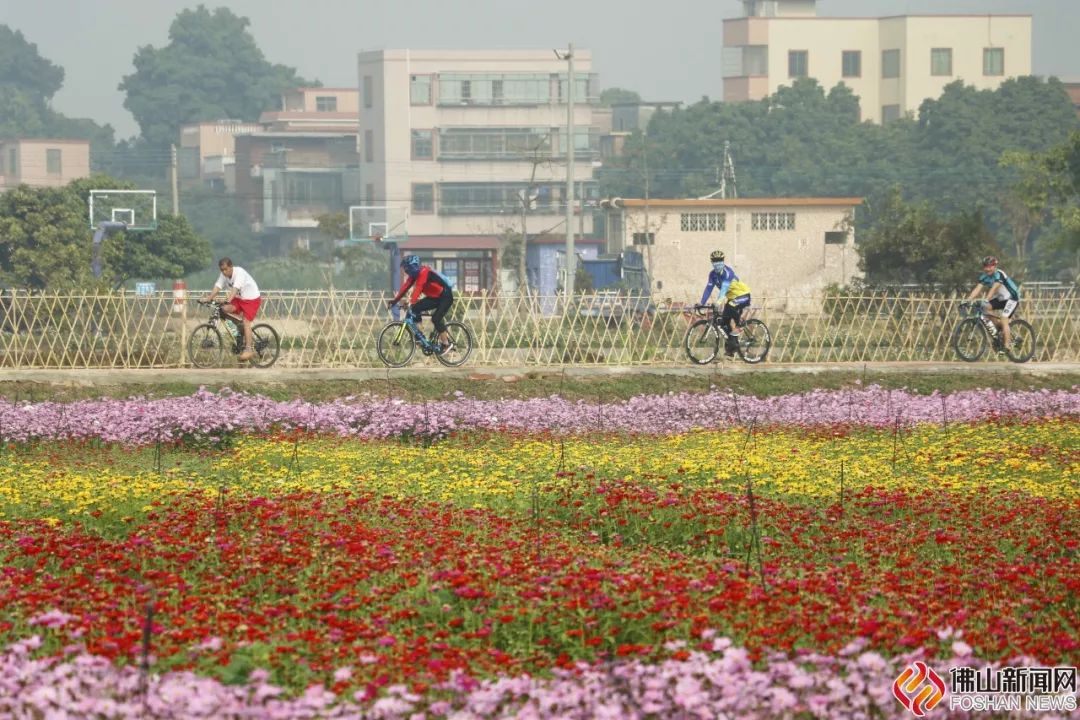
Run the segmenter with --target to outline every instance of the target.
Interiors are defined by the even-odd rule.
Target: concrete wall
[[[626,207],[622,248],[641,251],[653,282],[653,293],[656,298],[692,302],[700,300],[710,268],[709,254],[714,250],[722,250],[740,278],[760,295],[806,294],[832,283],[847,284],[857,273],[857,257],[854,246],[854,231],[849,231],[843,244],[825,244],[826,232],[840,231],[849,226],[851,213],[859,201],[838,201],[827,206],[800,199],[787,204],[781,199],[769,199],[755,205],[753,200],[691,201],[682,207],[671,201],[667,207],[650,204],[648,225],[656,237],[653,246],[633,245],[633,233],[645,231],[645,212],[642,206]],[[724,231],[682,230],[682,213],[721,213],[725,216]],[[795,213],[795,229],[755,230],[752,221],[753,213]]]

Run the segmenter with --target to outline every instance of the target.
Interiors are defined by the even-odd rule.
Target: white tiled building
[[[1032,23],[1031,15],[906,15],[887,17],[825,17],[816,15],[816,0],[743,0],[744,17],[724,20],[724,101],[761,100],[801,76],[813,77],[828,90],[843,81],[861,99],[862,119],[884,122],[916,112],[924,99],[938,97],[946,85],[959,79],[980,89],[994,89],[1007,78],[1031,75]]]

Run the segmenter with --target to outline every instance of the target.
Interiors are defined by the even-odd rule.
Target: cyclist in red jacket
[[[419,255],[409,255],[401,261],[400,266],[407,276],[397,294],[387,305],[392,306],[412,287],[409,313],[419,327],[422,312],[433,309],[432,320],[439,335],[440,353],[452,349],[453,344],[450,340],[445,321],[445,317],[452,305],[454,299],[450,282],[442,275],[428,266],[422,264]],[[421,294],[426,297],[419,299]]]

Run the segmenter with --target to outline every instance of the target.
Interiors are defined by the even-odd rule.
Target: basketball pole
[[[93,237],[92,270],[95,280],[100,280],[102,272],[101,251],[102,242],[105,238],[117,232],[123,231],[127,229],[127,224],[122,222],[108,221],[102,221],[98,225]]]

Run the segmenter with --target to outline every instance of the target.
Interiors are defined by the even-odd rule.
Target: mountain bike
[[[474,346],[473,334],[462,322],[452,321],[446,324],[451,343],[446,349],[442,348],[437,331],[433,330],[429,337],[424,335],[406,306],[404,320],[399,319],[401,309],[396,305],[391,308],[393,320],[383,327],[377,339],[377,351],[381,360],[389,367],[402,367],[409,363],[418,347],[424,355],[434,355],[439,362],[446,366],[455,367],[464,364],[471,354]]]
[[[1034,355],[1036,350],[1036,339],[1034,330],[1028,321],[1017,318],[1009,318],[1010,336],[1010,345],[1004,348],[1000,332],[985,312],[986,304],[981,302],[960,302],[959,309],[962,318],[957,324],[952,334],[951,345],[961,359],[968,362],[974,362],[980,360],[991,346],[996,351],[1003,350],[1011,362],[1018,363],[1028,362]]]
[[[727,340],[729,333],[721,321],[722,311],[716,304],[695,306],[694,310],[697,314],[706,316],[693,322],[688,328],[684,338],[684,346],[690,360],[696,364],[703,365],[709,364],[717,358],[722,342]],[[755,319],[745,319],[738,322],[743,331],[738,336],[737,354],[745,363],[754,364],[762,362],[766,357],[771,346],[771,333],[762,321]],[[743,313],[744,317],[749,311],[748,307]]]
[[[200,368],[215,367],[219,365],[227,347],[236,356],[244,351],[243,327],[222,312],[223,302],[197,300],[197,304],[210,307],[208,321],[197,326],[190,335],[187,349],[189,358],[193,366]],[[280,353],[280,340],[277,332],[270,324],[261,323],[252,326],[252,335],[254,356],[250,361],[254,367],[267,368],[275,363]],[[224,328],[224,334],[219,327]]]

